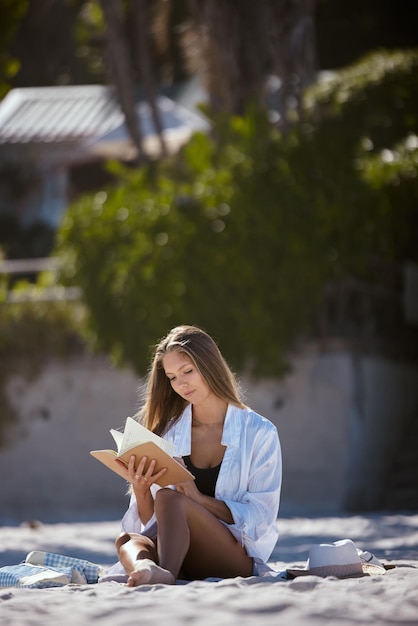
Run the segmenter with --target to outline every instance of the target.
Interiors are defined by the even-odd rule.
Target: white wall
[[[388,465],[398,444],[404,421],[418,409],[418,370],[369,358],[355,360],[346,352],[324,353],[307,349],[294,358],[292,371],[282,380],[253,381],[244,377],[241,384],[247,393],[247,403],[277,424],[281,439],[284,467],[282,511],[289,513],[337,512],[347,505],[374,508]],[[7,444],[0,447],[0,521],[20,521],[34,518],[44,520],[86,518],[120,517],[127,503],[125,483],[89,455],[89,450],[114,446],[108,429],[123,426],[126,416],[134,414],[138,405],[139,382],[130,370],[114,370],[107,361],[99,358],[85,357],[66,363],[54,362],[46,366],[39,379],[29,382],[16,376],[9,381],[7,394],[18,416],[18,423],[7,432]]]
[[[19,417],[18,423],[8,434],[8,444],[0,448],[1,502],[0,518],[32,519],[47,519],[99,515],[122,510],[126,503],[125,483],[88,454],[91,449],[113,447],[113,440],[108,432],[111,427],[123,426],[126,417],[136,411],[138,380],[130,371],[113,369],[104,359],[84,358],[67,363],[55,362],[46,367],[38,379],[32,383],[17,377],[10,380],[8,387],[9,399]]]
[[[352,385],[352,371],[349,357],[345,354],[319,354],[308,351],[294,359],[292,372],[282,381],[276,384],[274,403],[282,406],[274,411],[273,405],[269,415],[278,427],[282,444],[283,462],[283,508],[293,511],[329,511],[341,510],[343,505],[349,455],[348,436],[348,425]]]
[[[356,358],[348,352],[322,353],[314,349],[298,355],[293,362],[293,371],[275,387],[275,403],[282,403],[281,410],[274,410],[274,399],[270,416],[279,429],[283,448],[284,470],[282,511],[319,512],[350,510],[371,510],[379,508],[391,468],[399,449],[399,444],[408,420],[418,415],[418,368],[371,357]],[[268,415],[269,394],[266,389],[264,411]],[[259,389],[253,399],[258,402]]]

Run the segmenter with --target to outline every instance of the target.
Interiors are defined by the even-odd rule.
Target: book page
[[[118,453],[121,454],[125,451],[133,447],[139,443],[150,441],[154,443],[168,454],[173,457],[175,453],[175,447],[173,443],[166,441],[143,426],[138,422],[129,416],[126,421],[125,428],[123,435],[123,439]]]
[[[116,444],[118,452],[121,450],[124,433],[114,429],[110,429],[110,432]]]

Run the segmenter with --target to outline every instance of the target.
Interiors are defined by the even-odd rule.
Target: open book
[[[162,487],[195,478],[183,465],[173,458],[175,451],[174,444],[161,438],[147,429],[129,416],[126,420],[124,433],[111,428],[110,432],[114,439],[117,447],[117,451],[108,449],[91,451],[90,454],[116,473],[125,478],[123,470],[117,462],[117,458],[127,466],[131,456],[136,455],[136,466],[142,457],[146,456],[148,460],[145,470],[146,471],[151,460],[156,459],[155,473],[166,466],[167,470],[157,483]]]

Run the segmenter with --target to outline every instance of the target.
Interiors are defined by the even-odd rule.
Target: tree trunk
[[[132,4],[133,16],[134,16],[137,48],[136,61],[137,59],[139,73],[143,83],[147,102],[150,107],[155,129],[159,140],[161,155],[166,156],[167,152],[165,142],[163,136],[163,128],[157,103],[153,67],[152,56],[150,50],[149,25],[150,27],[148,0],[134,0]]]
[[[266,91],[268,77],[273,73],[281,80],[280,100],[282,123],[287,124],[289,110],[293,108],[297,111],[303,88],[312,81],[317,67],[313,16],[314,0],[266,0],[256,3],[252,0],[242,0],[238,3],[231,0],[189,0],[189,9],[193,24],[184,37],[185,49],[189,51],[189,61],[191,69],[199,72],[204,76],[212,110],[230,113],[242,113],[249,102],[254,102],[259,108],[267,108]]]
[[[107,34],[106,38],[108,51],[108,61],[111,74],[122,110],[125,116],[126,124],[129,133],[137,151],[138,160],[144,160],[144,155],[142,145],[142,137],[139,119],[137,115],[132,73],[128,50],[123,32],[123,24],[122,3],[118,0],[101,0],[101,3],[107,28]]]
[[[301,99],[304,89],[315,79],[317,70],[317,60],[315,30],[314,25],[314,0],[282,0],[278,2],[271,2],[272,15],[271,19],[272,29],[273,73],[280,78],[281,84],[279,95],[279,106],[281,113],[281,127],[286,128],[289,123],[289,115],[292,109],[300,120],[301,114]]]

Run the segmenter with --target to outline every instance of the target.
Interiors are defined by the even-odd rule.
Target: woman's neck
[[[215,401],[211,402],[209,406],[192,406],[192,423],[195,425],[207,427],[214,427],[222,425],[224,423],[228,405],[225,401],[217,397]]]

